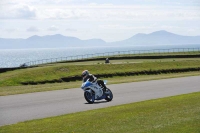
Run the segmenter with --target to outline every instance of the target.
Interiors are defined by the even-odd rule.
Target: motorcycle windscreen
[[[104,80],[104,84],[107,84],[107,80]]]

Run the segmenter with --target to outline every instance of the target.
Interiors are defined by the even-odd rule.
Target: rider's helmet
[[[84,70],[82,73],[82,78],[84,79],[89,75],[89,71],[88,70]]]

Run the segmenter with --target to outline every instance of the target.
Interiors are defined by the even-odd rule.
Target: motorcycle
[[[108,88],[106,88],[105,93],[103,90],[101,86],[100,87],[96,81],[93,83],[87,80],[87,81],[83,83],[81,87],[84,92],[84,95],[85,99],[87,102],[92,104],[92,102],[93,104],[95,100],[100,100],[104,99],[109,102],[110,101],[113,99],[113,95],[110,89]],[[106,82],[108,81],[104,81],[104,84],[108,83]]]

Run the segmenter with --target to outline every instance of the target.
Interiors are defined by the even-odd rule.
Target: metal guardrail
[[[128,55],[132,55],[149,54],[159,54],[168,53],[185,52],[191,52],[200,51],[200,48],[174,48],[170,49],[162,49],[144,50],[138,50],[120,51],[110,52],[102,53],[90,54],[80,55],[64,57],[55,58],[45,59],[33,61],[27,62],[19,66],[24,67],[34,66],[38,65],[50,63],[54,63],[68,61],[80,60],[92,58],[97,57],[104,57],[106,58],[110,56],[115,56]]]

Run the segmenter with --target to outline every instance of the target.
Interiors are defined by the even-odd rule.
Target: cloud
[[[33,27],[30,27],[26,30],[29,32],[38,32],[40,30],[36,27],[32,26]]]
[[[100,5],[96,4],[92,4],[79,6],[64,6],[54,7],[43,9],[44,10],[39,9],[38,14],[41,15],[37,17],[40,19],[55,19],[60,20],[58,19],[73,20],[87,20],[91,21],[108,20],[136,20],[134,21],[143,20],[153,20],[151,21],[158,20],[183,20],[196,19],[200,19],[200,14],[197,10],[190,7],[174,7],[154,6],[148,6],[142,5],[144,6],[134,5],[105,5],[107,4]]]
[[[57,31],[58,29],[56,26],[52,25],[52,26],[48,28],[48,31]]]
[[[5,31],[10,33],[18,31],[18,29],[10,28],[9,29],[5,29]]]
[[[100,25],[98,26],[102,29],[112,30],[110,29],[132,29],[132,27],[123,25],[115,24],[109,25],[111,24],[107,25]]]
[[[78,30],[69,28],[64,31],[73,32],[78,32],[76,31]]]
[[[1,8],[0,13],[0,19],[32,19],[36,17],[36,9],[28,5],[24,4],[18,4],[16,5],[9,5],[0,7]]]
[[[126,5],[103,4],[93,3],[83,4],[75,5],[77,4],[71,5],[65,3],[75,3],[78,1],[70,0],[66,1],[60,0],[56,2],[61,4],[53,4],[53,0],[48,1],[51,3],[41,4],[41,2],[48,2],[46,0],[39,2],[39,0],[28,0],[26,1],[22,0],[18,0],[25,4],[5,4],[5,6],[0,7],[0,19],[38,19],[45,20],[49,19],[56,20],[82,20],[95,21],[108,20],[112,21],[117,20],[123,21],[132,20],[136,21],[147,20],[155,21],[156,20],[160,21],[165,20],[183,20],[200,19],[200,14],[196,7],[173,4],[170,6],[166,6],[162,4],[158,5],[159,4],[152,4],[148,5],[142,4],[132,5],[134,4]],[[14,3],[14,0],[9,0],[11,1]],[[170,3],[172,2],[167,2]]]
[[[120,24],[122,25],[118,24],[113,24],[111,25],[100,25],[98,26],[102,29],[111,30],[119,29],[117,30],[126,30],[127,32],[127,30],[131,31],[137,29],[151,29],[152,27],[152,29],[156,27],[153,25],[139,26],[130,26],[124,25]]]
[[[36,17],[35,9],[30,7],[31,6],[26,5],[22,5],[20,6],[19,6],[17,10],[18,16],[20,18],[32,18]]]

